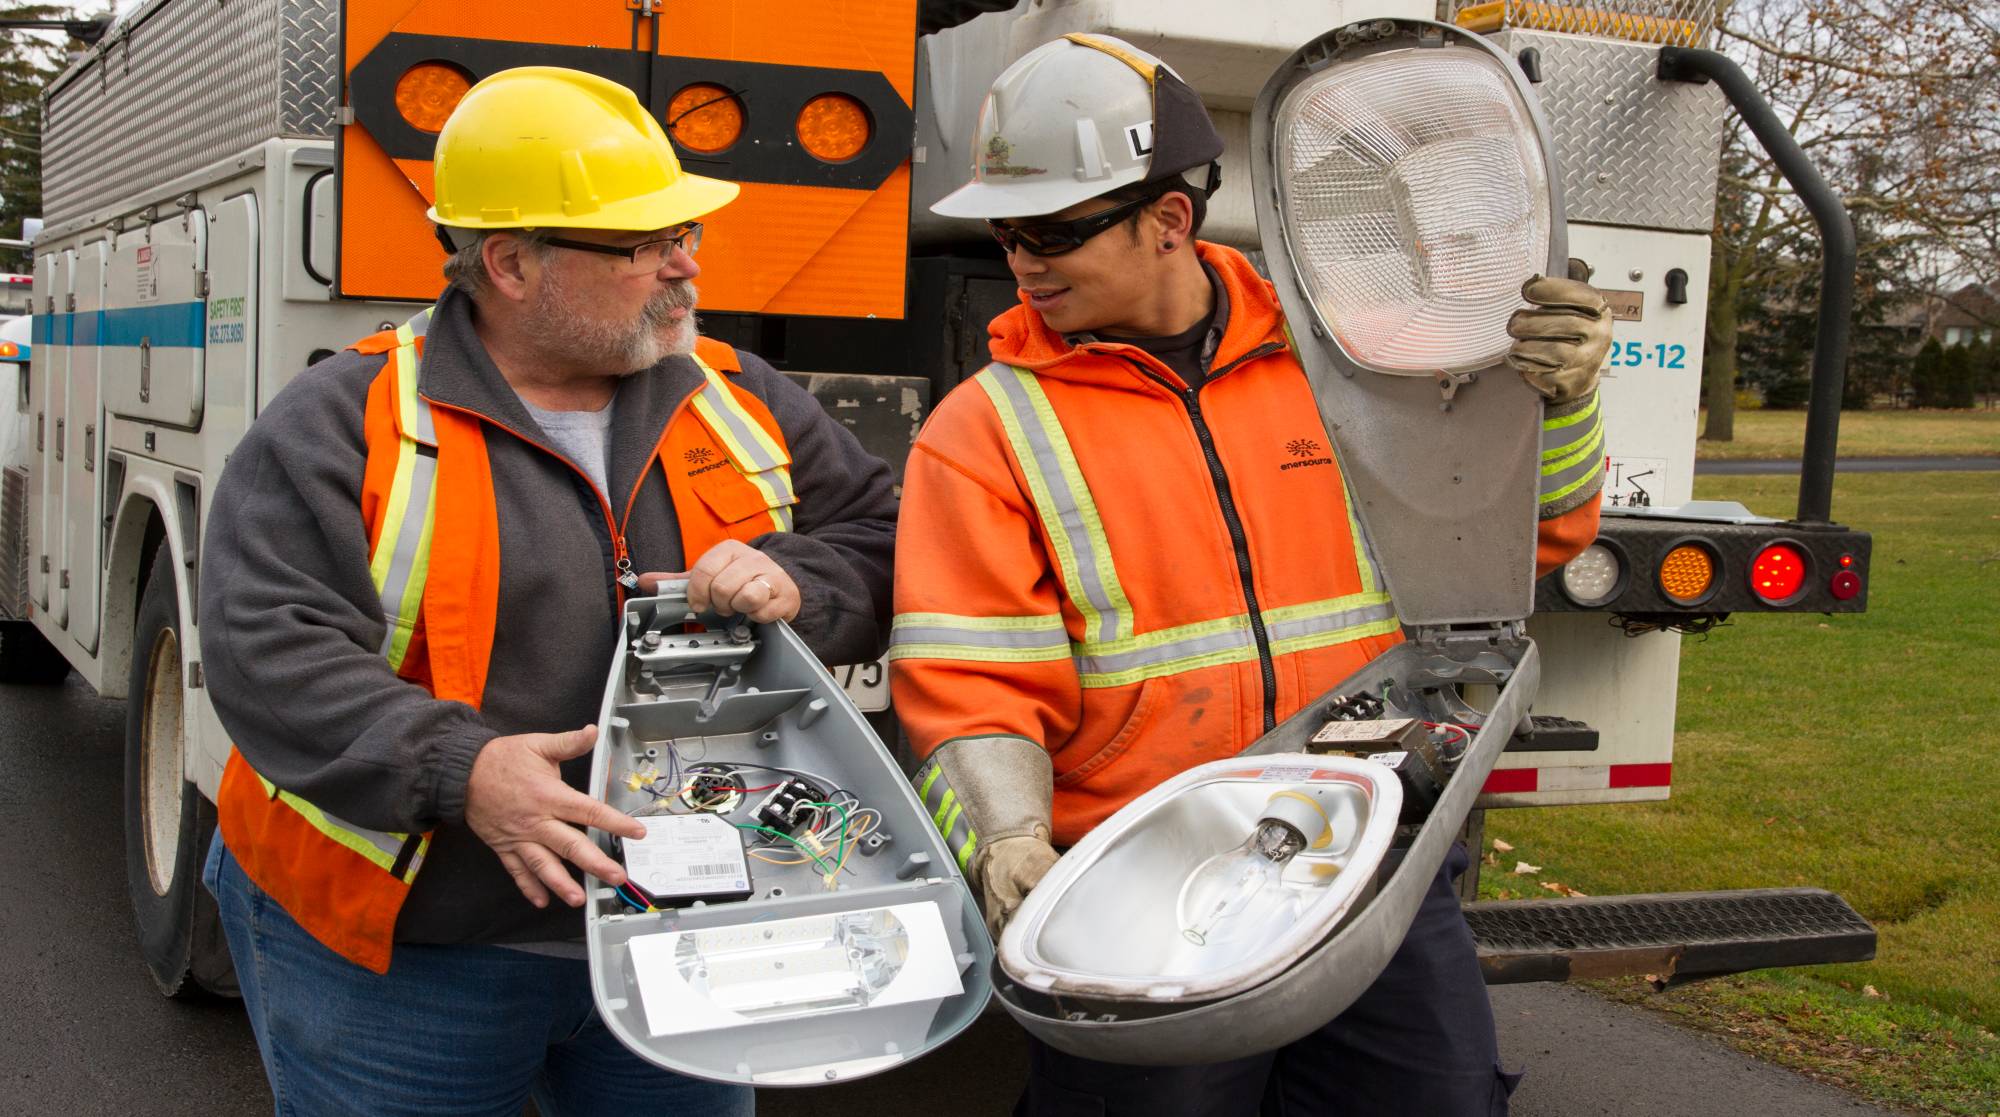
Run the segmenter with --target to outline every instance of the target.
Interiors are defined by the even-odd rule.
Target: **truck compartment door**
[[[60,552],[62,495],[61,435],[66,429],[64,418],[70,348],[74,341],[75,316],[69,301],[73,250],[42,255],[36,263],[35,287],[42,312],[36,320],[31,359],[31,393],[35,404],[34,435],[35,478],[31,487],[29,522],[31,592],[37,607],[62,621],[64,606],[59,604],[57,558]]]
[[[75,251],[70,281],[79,336],[69,352],[63,483],[61,570],[67,578],[65,593],[68,632],[92,655],[98,647],[98,613],[101,579],[103,497],[99,461],[103,451],[103,417],[100,398],[101,335],[92,345],[83,334],[99,331],[105,290],[106,242],[94,241]]]
[[[200,428],[204,404],[205,270],[206,213],[198,209],[122,233],[112,249],[107,277],[101,341],[106,410],[120,416],[189,430]]]

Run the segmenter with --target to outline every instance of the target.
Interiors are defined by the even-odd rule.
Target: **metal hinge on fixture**
[[[199,298],[206,298],[210,292],[208,272],[202,271],[196,274],[196,293]]]

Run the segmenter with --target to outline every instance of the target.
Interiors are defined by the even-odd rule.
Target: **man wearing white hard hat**
[[[993,364],[942,401],[921,434],[906,469],[891,655],[895,704],[923,765],[916,782],[999,930],[1067,846],[1145,791],[1194,766],[1231,756],[1401,639],[1401,630],[1271,287],[1238,251],[1197,240],[1224,145],[1195,92],[1159,59],[1113,37],[1073,34],[1029,52],[997,79],[979,117],[972,181],[932,207],[945,216],[983,219],[1006,252],[1022,301],[990,324]],[[1237,1062],[1178,1068],[1122,1066],[1080,1058],[1035,1041],[1022,1114],[1504,1114],[1514,1078],[1501,1071],[1486,992],[1451,881],[1466,863],[1461,849],[1438,877],[1401,948],[1375,985],[1340,1016],[1290,1046]],[[1547,414],[1575,436],[1580,474],[1543,493],[1537,564],[1546,573],[1595,537],[1601,459],[1594,385],[1611,336],[1604,300],[1584,283],[1537,277],[1527,285],[1508,360],[1548,401]]]

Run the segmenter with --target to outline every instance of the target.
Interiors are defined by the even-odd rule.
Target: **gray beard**
[[[545,271],[531,312],[538,324],[542,346],[547,352],[608,370],[611,375],[625,376],[651,367],[667,357],[691,352],[697,331],[694,309],[699,295],[692,281],[677,281],[651,298],[635,319],[602,318],[594,307],[586,306],[551,268]],[[676,321],[670,312],[682,307],[691,313]]]

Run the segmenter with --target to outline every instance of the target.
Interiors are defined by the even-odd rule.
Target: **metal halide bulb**
[[[1270,929],[1288,924],[1296,915],[1297,898],[1281,884],[1285,866],[1307,843],[1300,831],[1283,821],[1264,819],[1242,844],[1208,859],[1190,874],[1180,893],[1178,908],[1182,936],[1197,947],[1222,946],[1245,939],[1262,940]]]
[[[1548,268],[1552,228],[1551,180],[1533,114],[1502,58],[1448,38],[1445,42],[1396,48],[1331,65],[1288,90],[1277,108],[1273,139],[1279,212],[1303,290],[1344,354],[1361,366],[1383,373],[1414,375],[1475,370],[1491,365],[1511,344],[1505,329],[1525,279]]]

